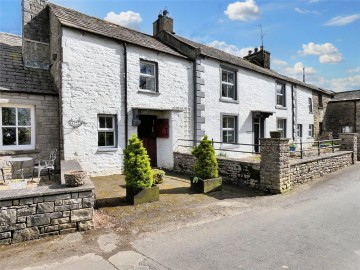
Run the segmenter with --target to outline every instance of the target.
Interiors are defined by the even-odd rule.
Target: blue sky
[[[268,1],[252,0],[231,1],[209,0],[171,0],[165,1],[147,0],[51,0],[56,4],[74,9],[89,15],[104,19],[139,30],[148,34],[152,34],[152,24],[156,19],[159,13],[166,8],[174,20],[174,31],[180,35],[196,41],[210,45],[241,56],[245,55],[248,50],[261,45],[261,24],[263,31],[265,49],[271,52],[271,68],[281,73],[302,80],[302,67],[306,69],[306,81],[321,87],[335,91],[356,90],[360,89],[360,1],[356,0],[281,0]],[[0,32],[8,32],[21,35],[21,0],[0,0]]]

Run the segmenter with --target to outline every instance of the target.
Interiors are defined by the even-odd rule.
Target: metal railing
[[[212,138],[211,140],[213,147],[214,145],[214,150],[224,152],[244,153],[251,154],[260,154],[260,144],[256,144],[238,143],[230,143],[215,141]],[[258,147],[259,151],[251,151],[237,150],[229,148],[223,148],[224,145],[229,146],[243,146],[248,147],[249,145],[253,149],[256,147]],[[186,147],[190,148],[194,147],[194,145],[202,141],[200,140],[180,139],[178,139],[178,142],[189,142],[193,143],[191,145],[177,144],[178,147]]]
[[[329,153],[329,149],[334,154],[335,150],[340,148],[340,144],[336,144],[341,141],[341,139],[321,140],[310,142],[303,142],[301,138],[299,142],[293,142],[289,144],[290,153],[299,153],[301,159],[303,159],[304,155],[306,155],[306,152],[314,152],[319,156],[323,153]],[[294,150],[290,149],[294,146],[292,145],[299,145],[300,149],[296,150],[297,146]],[[305,147],[310,144],[311,146],[309,147]]]

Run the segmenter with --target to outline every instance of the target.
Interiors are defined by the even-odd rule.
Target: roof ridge
[[[18,38],[22,38],[22,36],[11,33],[5,32],[0,32],[0,34],[4,34],[5,35],[14,37]]]

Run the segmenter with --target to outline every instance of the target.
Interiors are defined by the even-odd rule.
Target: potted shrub
[[[126,198],[134,205],[147,202],[158,201],[159,199],[159,188],[153,184],[153,178],[152,171],[150,165],[150,160],[146,150],[143,146],[142,142],[135,133],[129,140],[129,143],[127,147],[124,151],[124,169],[126,185]]]
[[[296,149],[296,144],[294,142],[290,142],[292,143],[289,143],[289,150],[291,151],[295,151]]]
[[[153,183],[155,184],[159,184],[163,183],[164,179],[165,173],[163,170],[159,169],[152,169],[153,177]]]
[[[220,190],[222,189],[222,178],[218,176],[218,165],[217,160],[215,156],[215,151],[211,142],[205,134],[203,139],[198,146],[195,146],[192,151],[192,153],[196,158],[196,160],[194,168],[195,176],[191,178],[191,189],[203,193],[207,193],[211,191]]]

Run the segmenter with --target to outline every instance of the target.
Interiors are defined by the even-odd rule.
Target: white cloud
[[[321,0],[309,0],[310,5],[312,3],[316,3],[320,1]]]
[[[303,69],[305,66],[306,81],[317,76],[317,72],[315,68],[311,67],[306,67],[302,62],[298,62],[293,65],[295,66],[291,66],[285,61],[277,59],[273,59],[271,62],[272,68],[279,73],[298,80],[302,81],[303,79]]]
[[[118,14],[112,11],[106,15],[104,19],[110,22],[123,26],[138,30],[140,29],[140,24],[142,21],[141,15],[138,13],[131,11],[121,12]]]
[[[213,47],[231,54],[236,55],[242,57],[247,55],[249,50],[250,50],[254,49],[252,47],[242,48],[238,48],[237,46],[228,44],[223,41],[214,40],[206,45]]]
[[[316,44],[312,42],[307,43],[309,44],[303,44],[303,50],[298,52],[300,53],[298,54],[305,55],[319,55],[319,62],[323,64],[328,63],[338,63],[343,61],[344,60],[342,55],[340,52],[333,44],[329,43],[320,44]]]
[[[254,0],[245,0],[245,2],[238,1],[233,3],[229,4],[224,12],[231,20],[248,21],[252,21],[257,19],[260,13],[260,9],[257,5]]]
[[[282,66],[287,66],[288,64],[287,62],[279,59],[272,59],[271,62],[272,65],[279,66],[279,67]]]
[[[343,78],[338,78],[330,80],[330,89],[336,91],[358,90],[360,90],[360,75],[356,75],[356,76],[347,77]]]
[[[353,14],[355,15],[343,16],[337,16],[331,19],[327,22],[324,24],[327,26],[343,26],[351,23],[355,21],[360,19],[360,14]]]
[[[360,72],[360,67],[356,67],[358,68],[348,70],[349,73],[356,73]]]
[[[313,11],[299,8],[295,8],[295,11],[301,14],[314,14],[316,15],[321,14],[317,11]]]

